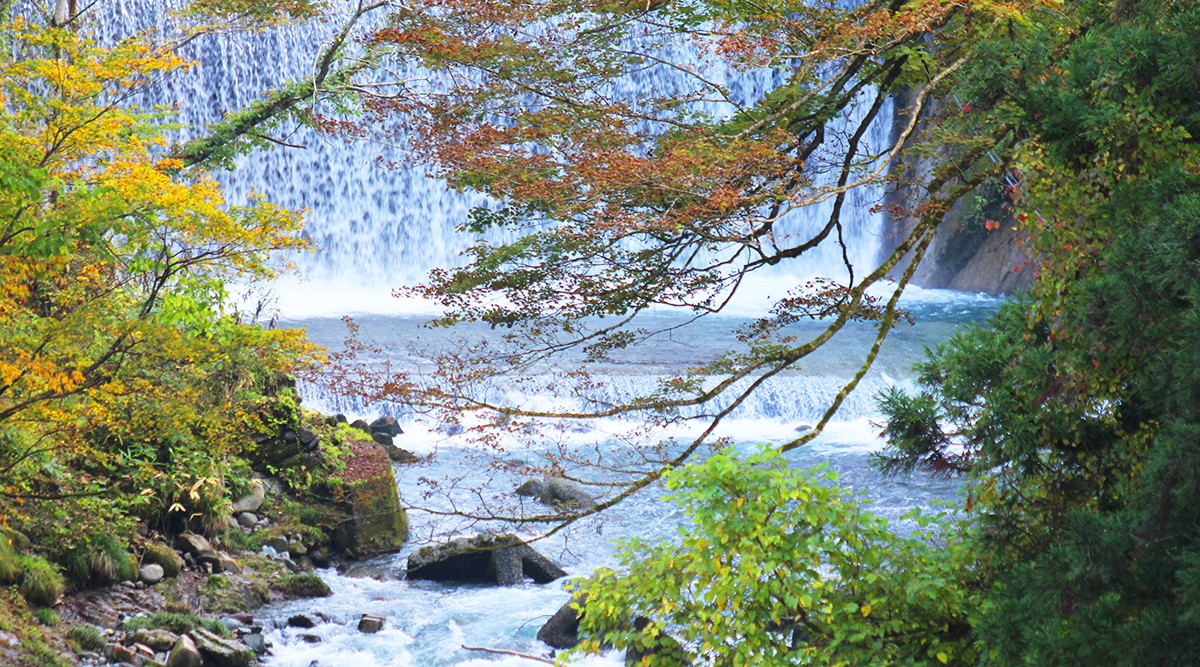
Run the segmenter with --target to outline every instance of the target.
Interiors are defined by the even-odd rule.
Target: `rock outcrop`
[[[333,491],[335,499],[347,514],[347,518],[334,534],[333,543],[341,551],[353,557],[362,558],[398,551],[408,538],[408,519],[399,499],[396,482],[391,462],[383,451],[373,443],[351,441],[346,443],[349,453],[345,460],[345,470],[342,475],[343,483]]]

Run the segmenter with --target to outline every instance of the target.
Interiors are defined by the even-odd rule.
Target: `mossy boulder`
[[[398,551],[408,538],[408,518],[400,502],[392,465],[387,456],[372,442],[346,442],[347,452],[341,484],[334,491],[347,516],[334,535],[333,545],[346,554],[361,558]]]
[[[276,581],[274,587],[289,597],[302,598],[325,597],[332,595],[331,589],[319,576],[309,573],[300,573],[283,576]]]
[[[184,564],[182,557],[169,546],[158,542],[151,542],[146,545],[142,558],[142,564],[154,564],[162,566],[165,578],[175,578],[182,572]]]

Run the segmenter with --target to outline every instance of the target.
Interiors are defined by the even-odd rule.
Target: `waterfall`
[[[459,254],[478,239],[456,229],[472,208],[489,204],[483,195],[448,190],[444,182],[426,175],[422,169],[389,170],[376,160],[397,157],[378,143],[332,140],[304,128],[284,127],[275,138],[303,148],[273,147],[238,159],[235,171],[219,174],[231,203],[240,203],[255,191],[288,208],[306,210],[307,231],[318,251],[290,258],[302,272],[302,280],[287,277],[274,285],[284,317],[295,318],[361,312],[385,313],[428,312],[429,306],[391,298],[392,289],[420,282],[430,269],[460,264]],[[182,141],[228,111],[241,109],[266,91],[311,74],[315,51],[340,26],[333,21],[277,29],[264,33],[212,35],[196,39],[181,48],[181,55],[198,64],[188,71],[172,75],[147,94],[146,104],[178,104],[184,129],[175,137]],[[168,10],[179,1],[115,0],[97,8],[87,27],[105,44],[144,31],[179,32]],[[845,208],[845,241],[855,267],[871,266],[882,248],[882,218],[869,210],[883,197],[880,191],[854,191]],[[751,291],[769,290],[777,298],[789,287],[815,276],[845,277],[840,247],[828,241],[813,252],[761,275]],[[749,103],[780,82],[781,73],[761,70],[743,73],[712,67],[703,74]],[[633,99],[643,90],[681,90],[689,84],[678,71],[660,67],[639,71],[613,83],[615,94]],[[832,202],[793,213],[777,226],[780,234],[803,238],[825,224]],[[890,111],[873,122],[869,145],[882,146],[889,140]],[[695,58],[694,47],[680,43],[675,58]],[[729,114],[729,108],[713,102],[707,110],[716,115]],[[509,240],[501,230],[485,237],[491,243]]]

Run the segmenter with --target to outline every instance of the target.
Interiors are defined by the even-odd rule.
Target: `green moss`
[[[161,543],[152,542],[146,545],[143,555],[143,563],[157,564],[163,567],[165,578],[175,578],[182,572],[183,560],[171,547]]]
[[[52,609],[41,607],[43,608],[37,608],[33,613],[38,622],[47,627],[54,627],[58,625],[60,620],[57,614]]]
[[[212,619],[203,619],[190,612],[182,613],[159,612],[147,617],[136,617],[126,620],[122,625],[122,629],[129,631],[146,628],[151,629],[166,629],[179,635],[201,627],[224,637],[230,636],[229,630],[220,622]]]
[[[290,596],[306,598],[317,597],[328,597],[333,593],[328,585],[317,575],[306,573],[298,573],[284,576],[277,581],[275,587],[279,590]]]
[[[61,596],[64,590],[65,583],[62,576],[54,565],[36,556],[21,556],[19,562],[22,574],[19,591],[31,605],[47,607],[53,605]]]
[[[78,625],[70,627],[67,633],[67,638],[81,650],[92,651],[98,652],[106,646],[107,641],[103,634],[95,627],[88,625]]]
[[[354,513],[359,535],[356,551],[361,555],[396,552],[407,541],[409,529],[407,514],[400,504],[397,488],[391,475],[380,475],[348,485],[354,497]]]

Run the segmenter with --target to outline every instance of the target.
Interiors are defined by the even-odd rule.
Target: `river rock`
[[[381,432],[373,432],[371,436],[373,441],[385,449],[395,447],[392,437],[385,433]]]
[[[326,425],[335,428],[341,424],[349,424],[347,417],[343,414],[339,413],[338,414],[327,416],[324,421]]]
[[[371,434],[371,429],[369,424],[365,420],[359,419],[350,424],[351,428],[357,429],[369,435]]]
[[[255,658],[254,652],[241,641],[223,638],[203,628],[196,628],[187,633],[193,638],[198,649],[204,660],[205,667],[248,667]]]
[[[393,438],[403,433],[395,417],[389,416],[381,416],[370,424],[371,433],[381,433]]]
[[[527,575],[542,585],[567,575],[565,571],[527,545],[515,535],[486,532],[472,538],[458,538],[444,544],[424,547],[409,556],[407,578],[446,581],[489,582],[501,585],[513,585],[521,583]]]
[[[529,479],[522,483],[515,491],[516,495],[524,497],[540,497],[543,492],[543,485],[541,481],[534,479]]]
[[[385,619],[382,617],[364,614],[360,619],[357,628],[360,632],[371,634],[378,632],[383,626]]]
[[[255,512],[260,508],[265,500],[266,492],[265,487],[262,481],[256,479],[251,481],[251,492],[245,496],[232,503],[231,508],[231,512],[235,514]]]
[[[179,640],[179,636],[165,629],[161,629],[140,628],[130,633],[130,639],[137,643],[146,645],[155,651],[170,651]]]
[[[182,635],[171,650],[166,660],[165,667],[203,667],[203,658],[197,646],[192,638],[187,635]]]
[[[211,544],[207,539],[200,535],[188,533],[177,535],[176,542],[176,548],[191,556],[199,564],[207,564],[213,573],[220,573],[222,569],[221,561]]]
[[[135,660],[136,654],[132,649],[116,643],[109,643],[104,647],[103,652],[104,657],[110,662],[117,663],[124,663],[133,664]]]
[[[583,612],[571,607],[575,605],[581,609],[586,603],[587,598],[586,594],[577,593],[555,613],[537,633],[537,639],[554,648],[564,650],[573,648],[579,643],[578,630]]]
[[[594,507],[595,503],[591,496],[576,482],[564,478],[547,475],[544,480],[541,495],[541,502],[548,505],[565,505],[585,509]]]
[[[305,427],[301,427],[297,429],[297,435],[300,442],[304,447],[306,451],[313,451],[318,445],[320,440],[320,436]]]
[[[297,628],[310,629],[316,627],[316,622],[308,616],[301,614],[289,617],[287,621],[287,626]]]
[[[280,535],[273,535],[263,540],[262,544],[265,547],[269,547],[277,553],[280,554],[287,553],[289,542],[287,538]]]
[[[252,528],[257,524],[259,519],[256,515],[249,512],[243,512],[237,515],[237,523],[244,528]]]
[[[155,584],[161,581],[165,575],[164,568],[160,565],[151,563],[143,566],[139,570],[139,580],[149,585]]]
[[[217,552],[218,559],[221,572],[237,574],[241,574],[243,571],[242,565],[235,559],[224,552]],[[218,570],[214,570],[216,573]]]
[[[268,650],[265,638],[260,632],[254,632],[242,635],[241,640],[257,655],[264,655]]]

